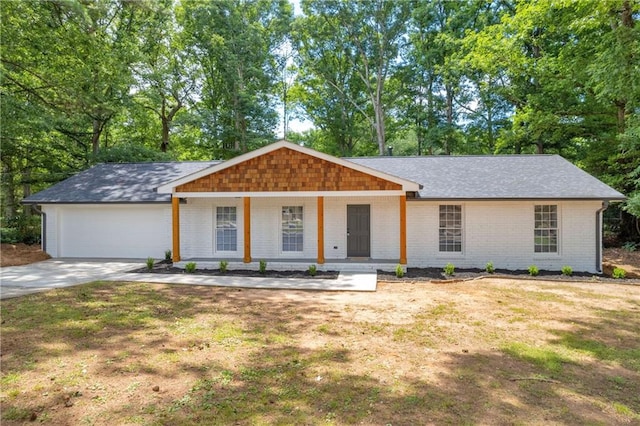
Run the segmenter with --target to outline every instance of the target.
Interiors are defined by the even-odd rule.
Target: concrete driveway
[[[67,287],[97,280],[108,279],[120,273],[144,266],[145,260],[128,259],[124,260],[70,259],[53,259],[26,265],[0,268],[0,299],[25,295],[54,288]]]
[[[134,281],[194,285],[205,285],[231,287],[300,290],[365,291],[376,291],[378,275],[374,272],[354,272],[342,271],[337,279],[332,280],[322,279],[308,279],[234,276],[213,276],[190,274],[166,274],[126,273],[128,271],[145,266],[146,259],[101,260],[97,259],[52,259],[27,265],[0,268],[0,299],[15,297],[62,287],[68,287],[98,280],[121,281]]]

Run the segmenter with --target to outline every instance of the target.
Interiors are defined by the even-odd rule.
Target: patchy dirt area
[[[29,245],[21,243],[15,244],[9,244],[3,243],[0,247],[0,266],[4,267],[7,266],[15,266],[24,265],[48,259],[51,257],[48,254],[42,251],[39,245]]]
[[[632,251],[626,250],[622,248],[606,248],[603,252],[603,273],[609,276],[615,267],[623,268],[627,273],[627,277],[632,278],[640,278],[640,250]]]
[[[495,279],[451,283],[380,283],[376,293],[256,290],[136,283],[94,283],[0,302],[2,318],[0,396],[2,426],[39,422],[58,425],[167,424],[337,424],[639,424],[640,416],[640,287],[608,283],[568,283]]]

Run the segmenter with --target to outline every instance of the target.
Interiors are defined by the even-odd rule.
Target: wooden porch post
[[[251,255],[251,229],[250,231],[251,223],[251,212],[250,214],[251,206],[250,207],[251,201],[250,197],[244,197],[243,201],[244,201],[243,215],[244,219],[244,252],[243,263],[251,263],[252,260]]]
[[[317,200],[317,263],[322,265],[325,261],[324,254],[324,197],[318,195]]]
[[[400,198],[400,259],[399,263],[405,265],[407,264],[407,249],[406,245],[407,243],[407,239],[406,208],[406,195],[401,195]]]
[[[172,195],[172,258],[173,262],[178,262],[181,260],[180,251],[180,226],[179,209],[179,205],[180,199],[173,194]]]

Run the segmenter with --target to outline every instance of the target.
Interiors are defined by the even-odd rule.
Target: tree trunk
[[[23,197],[25,198],[31,195],[31,169],[28,165],[23,169],[22,175]],[[25,218],[30,218],[32,211],[32,205],[25,205],[23,210]]]
[[[103,124],[100,120],[96,119],[93,119],[92,145],[92,152],[94,155],[98,153],[100,149],[99,143],[101,134],[102,132]]]
[[[625,132],[626,126],[626,100],[619,100],[615,102],[617,110],[617,132],[621,134]]]
[[[168,117],[164,116],[161,118],[162,124],[162,134],[161,151],[166,154],[169,144],[169,122]]]
[[[3,165],[3,166],[3,175],[4,173],[3,182],[3,188],[4,196],[2,201],[4,209],[4,216],[5,220],[13,219],[16,215],[16,190],[14,176],[14,169],[7,164]]]
[[[382,93],[382,88],[381,84],[378,84],[373,102],[374,111],[375,119],[375,128],[377,144],[379,149],[379,155],[384,156],[386,152],[385,127],[384,106],[383,106],[381,97]]]
[[[446,93],[446,109],[447,131],[447,135],[445,139],[445,143],[444,150],[447,155],[451,154],[453,142],[453,124],[454,116],[453,109],[454,91],[453,87],[449,84],[445,85]]]

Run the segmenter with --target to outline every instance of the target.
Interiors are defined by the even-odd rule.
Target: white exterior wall
[[[214,257],[225,258],[241,258],[243,254],[244,237],[243,230],[244,225],[243,214],[243,200],[239,198],[218,198],[214,199],[204,198],[188,198],[186,204],[180,204],[180,234],[181,254],[182,258],[210,258]],[[219,252],[215,250],[215,235],[216,211],[217,207],[236,207],[237,235],[237,250],[233,252],[229,251]]]
[[[254,260],[267,259],[317,258],[317,199],[313,197],[299,197],[294,198],[251,198],[251,255]],[[282,210],[283,206],[303,206],[303,252],[282,252]]]
[[[251,256],[254,261],[262,259],[317,259],[317,197],[252,197],[251,202]],[[195,258],[242,258],[244,245],[243,234],[243,198],[189,198],[186,204],[180,204],[181,255],[184,259]],[[376,259],[399,259],[399,199],[396,195],[387,197],[324,197],[324,251],[326,259],[346,259],[346,252],[347,238],[346,234],[347,204],[370,204],[371,224],[371,258]],[[236,206],[238,234],[237,252],[216,253],[214,241],[215,212],[217,206]],[[303,252],[282,252],[281,210],[283,206],[303,206],[304,233]]]
[[[495,268],[512,269],[526,269],[531,265],[535,265],[542,269],[559,270],[565,265],[571,266],[574,271],[596,272],[596,212],[601,206],[601,201],[502,201],[452,202],[448,203],[415,201],[407,203],[407,250],[409,267],[443,267],[448,261],[461,268],[484,268],[487,262],[492,261]],[[553,204],[558,205],[559,234],[558,253],[534,253],[534,205]],[[439,204],[458,204],[463,206],[463,242],[462,253],[439,253]]]
[[[391,259],[399,260],[400,252],[400,245],[399,238],[400,227],[399,196],[381,196],[379,197],[325,197],[324,206],[325,224],[324,228],[325,234],[324,238],[325,246],[324,254],[326,259],[345,259],[347,255],[347,205],[370,204],[371,258],[380,260]]]
[[[47,253],[54,257],[89,258],[146,258],[150,256],[156,258],[164,258],[164,252],[171,248],[171,207],[166,204],[71,204],[52,206],[43,204],[42,209],[46,216],[45,244]]]

